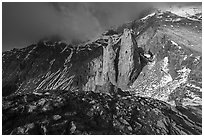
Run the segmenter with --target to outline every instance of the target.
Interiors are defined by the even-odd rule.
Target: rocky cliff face
[[[120,87],[122,89],[128,88],[133,82],[134,81],[141,70],[141,64],[140,60],[139,51],[136,42],[133,37],[130,30],[125,29],[123,35],[121,39],[121,44],[119,56],[119,60],[118,69],[119,69],[118,76],[118,87]]]
[[[3,92],[3,134],[96,134],[201,134],[202,83],[201,22],[191,19],[178,16],[169,12],[160,12],[151,14],[144,18],[123,25],[113,30],[107,31],[97,38],[79,46],[75,46],[58,41],[54,42],[44,40],[34,45],[21,49],[16,49],[9,51],[3,52],[3,80],[2,84]],[[28,120],[22,120],[24,116]]]
[[[109,38],[107,47],[103,47],[103,62],[99,62],[101,61],[99,59],[96,63],[98,67],[93,70],[96,71],[96,75],[94,76],[95,82],[91,84],[89,84],[90,88],[88,88],[94,90],[96,89],[91,87],[101,86],[105,85],[110,82],[111,83],[119,88],[124,89],[128,89],[130,84],[131,85],[138,75],[141,70],[142,65],[141,65],[138,47],[134,39],[133,38],[131,30],[125,28],[123,33],[117,41],[114,41],[114,38],[110,37]]]

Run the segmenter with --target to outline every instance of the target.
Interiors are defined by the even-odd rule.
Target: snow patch
[[[186,18],[193,21],[197,21],[200,22],[200,20],[188,17]]]
[[[161,79],[160,87],[161,85],[161,87],[164,86],[169,82],[173,80],[171,76],[168,72],[168,67],[167,69],[168,63],[168,57],[165,57],[163,61],[162,71],[164,72],[164,75]]]
[[[172,81],[173,80],[170,74],[168,73],[164,74],[164,75],[161,79],[160,87],[161,85],[161,87],[166,85],[168,83]]]
[[[161,16],[157,16],[157,18],[161,19],[163,17]]]
[[[150,58],[152,56],[149,54],[144,54],[145,57]]]
[[[194,57],[197,59],[195,60],[200,60],[201,57],[199,56]]]
[[[183,20],[180,18],[175,18],[177,19],[173,19],[172,22],[177,22]]]
[[[192,71],[188,68],[184,67],[183,69],[176,71],[179,73],[183,73]]]
[[[178,46],[179,45],[175,42],[171,40],[171,43],[174,45]]]
[[[142,21],[147,19],[155,15],[157,13],[154,12],[140,19],[141,21],[142,19]]]
[[[181,7],[175,6],[171,6],[170,8],[164,7],[163,7],[162,11],[169,11],[182,17],[188,17],[194,15],[198,13],[201,13],[202,11],[202,6],[196,6],[196,7],[192,5],[193,6],[188,6],[180,8]]]
[[[195,86],[197,85],[189,84],[188,82],[187,86],[200,90],[201,93],[202,91],[201,87]]]
[[[161,69],[166,72],[168,71],[168,67],[167,69],[168,63],[168,57],[165,57],[163,60],[163,65]]]
[[[188,59],[187,58],[187,55],[185,55],[183,59],[184,60]]]
[[[60,53],[63,53],[68,47],[67,45]]]

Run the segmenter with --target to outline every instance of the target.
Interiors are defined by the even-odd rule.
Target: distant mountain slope
[[[82,98],[77,96],[81,93],[83,97],[88,92],[93,91],[95,95],[101,97],[101,95],[114,97],[120,90],[122,94],[128,94],[127,100],[119,97],[116,102],[124,104],[128,99],[135,98],[142,98],[142,100],[150,100],[164,104],[165,110],[160,106],[156,106],[159,110],[155,113],[160,119],[160,128],[153,124],[153,119],[149,118],[151,125],[143,125],[148,121],[144,121],[139,116],[145,113],[148,118],[151,114],[154,104],[150,101],[149,105],[147,106],[139,101],[129,101],[140,105],[135,107],[151,107],[150,111],[141,109],[133,112],[132,107],[130,111],[132,114],[131,119],[138,115],[138,124],[129,123],[130,121],[136,122],[123,117],[126,122],[122,122],[127,129],[127,131],[121,127],[114,126],[114,121],[111,126],[115,131],[111,132],[104,128],[100,127],[104,130],[104,134],[201,134],[202,104],[202,29],[201,18],[196,20],[186,17],[179,16],[170,12],[155,12],[139,20],[133,21],[103,33],[99,37],[77,47],[72,46],[59,41],[53,42],[45,40],[22,49],[14,49],[10,51],[3,52],[3,122],[4,134],[45,134],[54,127],[48,127],[42,124],[46,118],[42,116],[39,122],[42,132],[38,131],[30,133],[30,128],[25,127],[26,121],[20,122],[16,125],[12,127],[7,121],[14,122],[12,116],[18,114],[24,115],[29,119],[29,111],[36,113],[40,113],[44,109],[35,105],[45,107],[47,103],[46,115],[54,115],[55,107],[60,109],[59,115],[64,115],[60,107],[66,107],[67,98],[63,94],[75,94],[66,96],[69,97],[75,96],[79,102]],[[74,134],[80,134],[84,133],[91,134],[103,134],[100,132],[90,131],[91,127],[84,132],[81,131]],[[76,108],[78,107],[85,110],[86,106],[76,106],[73,110],[77,109],[76,114],[83,113]],[[59,95],[59,103],[54,107],[49,105],[52,101],[56,102]],[[75,120],[75,125],[77,129],[86,124],[80,123],[78,127]],[[31,119],[32,126],[36,127],[36,123]],[[107,116],[112,113],[109,109],[105,116]],[[102,99],[102,102],[98,101],[101,106],[106,99]],[[113,89],[115,86],[116,92],[112,95]],[[55,126],[49,122],[48,126]],[[69,134],[73,131],[70,128]],[[125,109],[129,105],[124,105]],[[123,113],[128,115],[128,111]],[[68,134],[68,130],[63,132]],[[115,119],[113,115],[111,120]],[[158,118],[155,122],[159,122]],[[72,101],[71,105],[75,104]],[[117,112],[116,117],[119,117]],[[73,128],[73,122],[71,128]],[[13,105],[18,104],[19,106]]]

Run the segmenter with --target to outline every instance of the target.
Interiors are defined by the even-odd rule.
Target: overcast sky
[[[56,35],[60,35],[68,42],[74,39],[86,40],[91,38],[95,36],[99,33],[112,26],[116,26],[118,25],[134,19],[137,19],[141,12],[152,7],[159,5],[163,6],[168,4],[164,3],[141,3],[137,2],[133,3],[10,3],[12,2],[6,3],[4,1],[2,8],[2,29],[3,51],[11,49],[15,47],[19,48],[24,47],[36,42],[40,39],[45,36]]]

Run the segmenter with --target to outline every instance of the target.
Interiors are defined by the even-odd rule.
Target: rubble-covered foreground
[[[124,92],[111,86],[110,90],[110,94],[105,93],[83,92],[75,92],[73,93],[65,91],[43,91],[39,94],[29,93],[9,96],[3,100],[3,134],[76,134],[201,134],[202,132],[201,114],[190,111],[191,108],[177,107],[171,107],[168,103],[150,98],[141,97],[132,95],[128,92]]]

